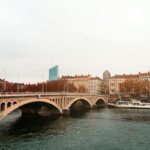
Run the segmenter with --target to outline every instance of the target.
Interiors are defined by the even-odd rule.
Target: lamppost
[[[68,80],[67,82],[67,94],[68,92]]]
[[[4,82],[4,89],[3,89],[6,93],[7,91],[7,83],[6,82],[7,70],[5,67],[3,71],[4,71],[4,79],[5,77]]]
[[[17,78],[17,86],[16,84],[17,88],[17,94],[19,92],[19,88],[20,80],[20,75],[18,75]]]
[[[44,86],[43,77],[44,77],[42,73],[41,77],[42,81],[42,87],[41,92],[44,92]]]

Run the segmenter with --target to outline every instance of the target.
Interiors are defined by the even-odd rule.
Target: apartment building
[[[132,74],[125,75],[127,74],[120,75],[118,75],[112,76],[109,80],[109,94],[113,95],[117,95],[120,94],[120,84],[126,81],[126,80],[130,81],[131,80],[139,81],[143,81],[145,80],[150,81],[150,72],[146,73]]]
[[[83,91],[87,93],[97,95],[103,93],[104,89],[103,80],[101,78],[97,77],[93,77],[90,75],[77,75],[73,76],[62,76],[61,80],[62,78],[62,80],[66,80],[70,83],[74,84],[76,86],[77,90],[77,92],[82,91],[82,87],[84,89]]]

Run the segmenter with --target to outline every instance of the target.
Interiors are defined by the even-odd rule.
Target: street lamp
[[[4,71],[4,79],[5,77],[4,82],[4,91],[8,92],[7,91],[7,83],[6,82],[7,70],[5,67],[3,71]]]
[[[44,86],[43,77],[44,77],[42,73],[41,77],[42,81],[42,87],[41,92],[44,92]]]

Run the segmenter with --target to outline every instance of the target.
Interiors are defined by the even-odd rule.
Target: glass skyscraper
[[[49,81],[57,80],[58,78],[58,65],[55,66],[49,69]]]

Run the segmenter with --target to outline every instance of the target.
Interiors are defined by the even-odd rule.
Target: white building
[[[146,80],[150,81],[150,72],[146,73],[139,73],[139,78],[142,80]]]
[[[104,89],[102,89],[103,87],[103,83],[102,79],[101,79],[98,77],[91,77],[88,82],[88,92],[89,94],[98,95],[102,93],[100,92]]]
[[[109,93],[110,95],[114,95],[119,94],[120,88],[120,83],[122,83],[126,80],[125,79],[123,76],[116,75],[114,76],[109,79]]]

